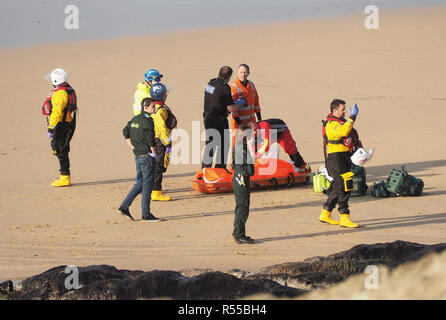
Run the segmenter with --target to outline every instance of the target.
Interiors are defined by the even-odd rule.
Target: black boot
[[[295,166],[299,168],[301,168],[305,163],[305,162],[299,152],[295,153],[297,154],[289,155],[291,160],[293,161]]]

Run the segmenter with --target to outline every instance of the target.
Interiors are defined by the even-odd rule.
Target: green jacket
[[[254,164],[254,160],[248,151],[246,143],[241,142],[237,142],[234,148],[233,155],[233,161],[232,168],[235,173],[241,174],[247,176],[253,176],[255,172]]]
[[[144,111],[140,114],[135,116],[128,122],[126,126],[123,130],[123,134],[126,140],[130,138],[131,143],[134,147],[133,151],[136,156],[147,154],[152,151],[150,147],[155,147],[155,141],[154,124],[150,114]]]

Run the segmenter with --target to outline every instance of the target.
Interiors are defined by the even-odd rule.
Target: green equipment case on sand
[[[375,197],[402,196],[418,196],[422,194],[424,186],[423,180],[417,178],[407,173],[405,166],[402,166],[402,170],[393,169],[390,173],[389,177],[385,180],[373,185],[371,189],[371,195]]]

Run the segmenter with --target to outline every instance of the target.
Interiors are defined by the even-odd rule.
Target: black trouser
[[[155,164],[155,174],[153,190],[156,191],[161,191],[162,189],[161,183],[162,185],[163,174],[167,169],[164,165],[164,160],[165,156],[166,148],[162,143],[160,139],[156,138],[155,140],[156,150],[157,154]]]
[[[235,211],[234,224],[233,237],[239,238],[246,235],[245,232],[245,226],[249,215],[250,197],[250,175],[242,175],[244,184],[240,185],[239,182],[241,179],[239,174],[235,173],[232,181],[235,198],[236,206]],[[239,179],[239,181],[236,180]]]
[[[68,154],[70,150],[70,142],[75,130],[74,123],[60,122],[56,127],[54,131],[54,135],[51,141],[51,147],[54,155],[56,155],[59,161],[60,167],[60,175],[70,175],[70,163]]]
[[[204,119],[204,124],[206,131],[206,144],[202,164],[202,168],[212,167],[213,158],[215,149],[217,148],[217,153],[215,167],[218,168],[226,168],[229,149],[229,143],[230,139],[229,130],[229,126],[228,121],[226,117],[219,117],[206,116]],[[214,129],[218,132],[220,139],[216,139],[214,142],[214,137],[216,133],[209,132],[208,129]]]
[[[328,193],[328,198],[326,202],[323,206],[324,209],[331,212],[336,206],[338,203],[338,209],[341,214],[349,214],[350,212],[348,208],[349,207],[348,202],[350,195],[351,191],[346,191],[344,180],[341,175],[347,172],[351,171],[352,164],[350,158],[351,154],[348,152],[340,152],[336,153],[332,153],[328,154],[326,161],[326,165],[329,175],[335,179],[330,183],[330,186],[327,191]]]

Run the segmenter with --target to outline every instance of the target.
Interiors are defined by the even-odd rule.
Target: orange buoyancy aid
[[[255,113],[259,112],[261,111],[257,91],[252,81],[248,80],[246,86],[243,85],[238,78],[231,84],[231,92],[233,100],[243,99],[248,103],[244,106],[241,106],[238,111],[232,113],[233,118],[239,117],[242,123],[250,121],[256,122],[256,118]]]

